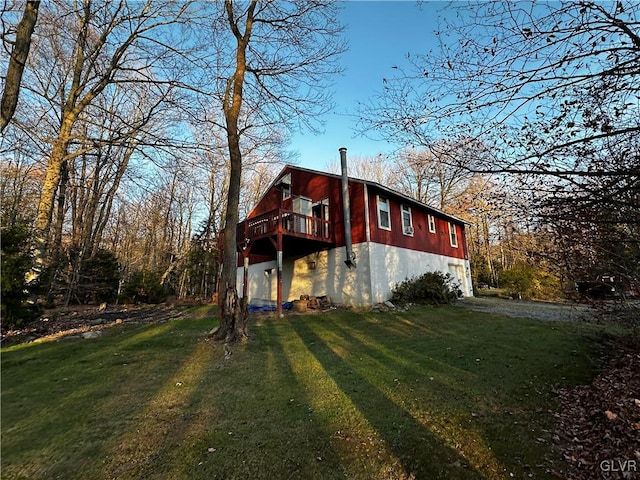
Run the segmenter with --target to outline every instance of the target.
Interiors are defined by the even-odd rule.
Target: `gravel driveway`
[[[477,311],[506,315],[506,316],[526,318],[549,321],[570,321],[590,319],[593,318],[593,311],[588,305],[545,302],[539,302],[520,300],[511,300],[492,297],[471,297],[458,300],[455,305]]]

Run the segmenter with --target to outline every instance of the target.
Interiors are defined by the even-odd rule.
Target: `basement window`
[[[458,246],[458,241],[456,229],[455,225],[449,221],[449,225],[450,243],[452,247],[457,248]]]
[[[379,228],[387,230],[391,230],[390,213],[390,207],[388,199],[380,196],[377,197],[378,219],[378,224]]]
[[[401,206],[403,234],[409,236],[413,236],[414,232],[412,221],[412,216],[411,207],[404,205]]]

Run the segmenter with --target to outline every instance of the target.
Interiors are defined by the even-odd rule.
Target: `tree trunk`
[[[239,220],[239,202],[241,181],[242,160],[238,136],[229,133],[230,162],[231,166],[228,198],[225,219],[225,227],[223,235],[223,262],[220,285],[225,297],[221,297],[220,308],[220,327],[214,338],[221,340],[223,339],[228,343],[232,343],[246,336],[246,324],[243,332],[238,320],[247,315],[245,311],[242,315],[237,311],[244,304],[239,302],[238,294],[236,286],[237,280],[237,242],[236,233]],[[246,301],[244,307],[246,311]]]
[[[224,293],[223,301],[220,303],[221,317],[220,327],[215,332],[213,337],[217,340],[222,340],[227,344],[231,344],[248,339],[248,325],[247,298],[240,298],[235,287],[228,287]]]
[[[9,63],[5,79],[5,87],[3,92],[0,110],[0,133],[4,130],[13,116],[17,105],[22,77],[31,45],[31,38],[34,31],[37,18],[40,1],[27,1],[25,7],[22,19],[17,27],[16,34],[16,40],[10,56]]]
[[[50,258],[56,259],[60,257],[62,242],[62,235],[65,217],[65,212],[67,204],[67,188],[69,181],[69,166],[68,161],[64,161],[61,166],[60,177],[58,188],[57,204],[55,210],[55,217],[54,230],[52,235],[53,241],[50,247],[51,253]]]
[[[242,154],[240,146],[240,132],[238,128],[243,98],[244,79],[247,67],[246,51],[250,40],[257,1],[252,1],[247,9],[244,34],[240,31],[237,20],[234,16],[232,1],[226,0],[225,7],[230,27],[236,39],[237,44],[236,55],[236,68],[234,74],[229,78],[225,92],[223,106],[226,126],[230,166],[230,178],[223,241],[223,264],[220,285],[224,294],[220,302],[220,326],[214,337],[227,343],[232,343],[247,337],[247,304],[246,299],[239,300],[236,286],[237,262],[237,244],[236,233],[239,220],[239,204],[242,168]]]
[[[68,129],[61,131],[59,138],[54,145],[48,163],[46,173],[40,196],[35,226],[35,231],[32,254],[33,258],[33,265],[30,271],[26,274],[26,278],[27,283],[36,282],[44,269],[55,199],[62,173],[63,165],[66,159],[68,141],[73,121],[68,121]],[[63,122],[63,129],[67,123]]]

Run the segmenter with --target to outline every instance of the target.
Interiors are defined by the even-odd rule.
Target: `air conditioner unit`
[[[405,234],[409,235],[413,235],[414,233],[414,228],[411,226],[407,226],[409,227],[405,227]]]

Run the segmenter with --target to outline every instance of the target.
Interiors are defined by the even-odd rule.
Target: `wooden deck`
[[[303,215],[292,211],[280,209],[276,209],[266,213],[246,220],[238,225],[237,240],[239,244],[246,242],[245,240],[254,241],[280,234],[290,237],[319,241],[329,243],[334,243],[333,233],[329,221],[320,218]]]

